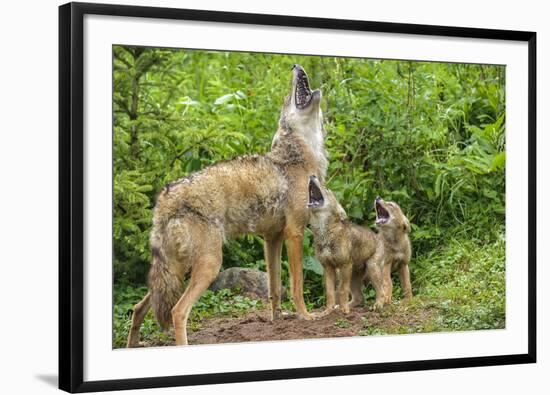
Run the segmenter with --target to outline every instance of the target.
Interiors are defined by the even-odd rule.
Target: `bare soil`
[[[383,334],[424,332],[434,313],[431,309],[408,308],[407,306],[395,305],[387,308],[381,312],[372,311],[367,307],[355,308],[348,314],[343,314],[340,310],[336,310],[324,317],[309,321],[300,319],[295,315],[290,315],[271,323],[269,310],[255,310],[239,317],[221,316],[204,319],[197,328],[190,330],[188,336],[189,344],[206,344],[252,342],[261,341],[322,338],[359,336]],[[169,341],[155,344],[145,344],[149,346],[170,345]]]

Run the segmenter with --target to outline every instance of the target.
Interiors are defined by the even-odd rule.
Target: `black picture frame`
[[[377,22],[212,11],[83,3],[69,3],[59,7],[59,388],[69,392],[84,392],[256,381],[407,371],[531,363],[536,362],[536,72],[536,32]],[[330,29],[483,39],[520,41],[528,43],[528,232],[528,353],[522,354],[429,360],[273,370],[140,378],[99,381],[84,381],[83,376],[83,288],[84,280],[83,265],[84,199],[83,190],[84,178],[83,157],[84,147],[83,124],[83,19],[86,14],[196,21]]]

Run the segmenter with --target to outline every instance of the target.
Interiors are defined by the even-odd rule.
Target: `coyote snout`
[[[294,107],[303,112],[304,110],[313,111],[313,109],[319,105],[322,95],[321,91],[319,89],[311,90],[309,86],[309,81],[304,69],[300,65],[294,64],[292,70],[294,74],[293,85],[293,90],[290,98]]]

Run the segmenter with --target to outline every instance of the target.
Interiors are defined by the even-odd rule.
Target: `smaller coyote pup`
[[[337,302],[344,313],[348,313],[350,308],[349,300],[351,278],[359,276],[361,280],[366,273],[371,279],[376,292],[375,309],[381,308],[385,301],[381,267],[378,263],[382,257],[381,243],[376,233],[368,229],[352,223],[348,220],[345,212],[330,190],[322,187],[315,176],[311,176],[309,183],[309,204],[310,218],[309,223],[313,232],[316,255],[324,267],[326,292],[326,309],[321,315],[329,314],[336,306],[335,291],[337,287]],[[357,301],[353,300],[352,305],[357,304]],[[361,293],[361,304],[364,299]]]
[[[378,197],[375,201],[376,219],[375,223],[379,230],[378,234],[379,244],[381,244],[383,249],[382,260],[379,261],[383,275],[384,290],[385,298],[385,304],[391,303],[392,295],[392,287],[391,272],[398,271],[405,300],[410,300],[412,297],[412,292],[408,265],[411,257],[411,245],[408,234],[411,230],[410,224],[407,218],[403,213],[400,207],[394,202],[389,201],[387,202]],[[359,305],[362,301],[361,285],[365,279],[369,279],[374,284],[376,280],[370,278],[369,271],[361,273],[354,272],[351,285],[351,290],[354,301],[360,296]]]

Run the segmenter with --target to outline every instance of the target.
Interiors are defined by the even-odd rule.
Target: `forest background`
[[[370,328],[365,334],[403,333],[505,328],[505,70],[504,66],[229,52],[113,46],[113,135],[114,217],[113,221],[114,265],[114,347],[124,346],[133,304],[143,298],[150,259],[148,241],[155,196],[165,184],[218,161],[249,153],[265,153],[270,147],[284,97],[290,90],[292,64],[299,63],[308,71],[311,87],[323,90],[322,106],[327,133],[326,142],[330,163],[326,185],[333,190],[352,221],[369,227],[374,223],[373,199],[378,195],[398,202],[412,223],[413,258],[410,264],[414,298],[409,306],[395,305],[390,308],[417,313],[429,311],[420,324]],[[237,315],[265,307],[263,302],[244,297],[233,291],[207,292],[193,310],[191,330],[199,330],[203,319],[221,315]],[[265,270],[262,242],[259,236],[245,236],[224,245],[223,269],[236,266]],[[314,254],[309,229],[304,242],[305,298],[310,308],[320,308],[324,302],[322,268]],[[155,344],[167,340],[151,315],[147,315],[141,335]],[[283,255],[283,282],[288,290],[288,263]],[[373,289],[365,289],[367,303],[374,297]],[[293,309],[288,300],[283,307]],[[396,299],[401,295],[397,284]]]

